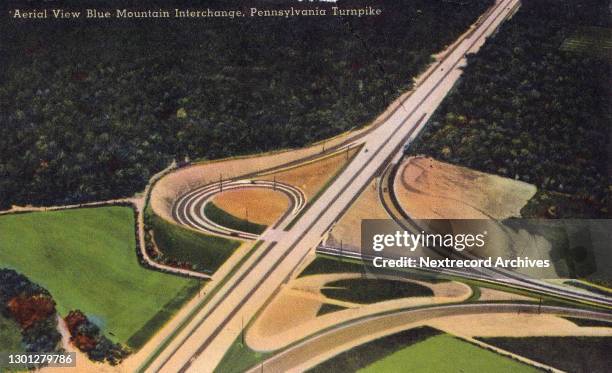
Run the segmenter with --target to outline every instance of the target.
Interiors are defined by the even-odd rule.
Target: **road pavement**
[[[612,314],[572,308],[549,306],[542,306],[535,304],[503,303],[477,303],[472,304],[446,305],[399,311],[381,315],[371,316],[345,323],[333,329],[315,335],[275,355],[249,370],[248,373],[265,372],[277,372],[304,371],[340,353],[358,345],[413,327],[425,324],[430,320],[456,315],[472,315],[498,313],[552,314],[567,317],[576,317],[608,321],[612,321]]]
[[[226,181],[207,185],[196,189],[180,197],[174,205],[172,210],[173,218],[179,223],[209,234],[225,236],[229,238],[238,238],[246,240],[256,240],[260,235],[241,231],[220,225],[207,217],[204,211],[206,204],[218,194],[230,190],[253,188],[265,188],[274,190],[283,193],[289,198],[290,204],[289,208],[281,218],[281,221],[290,216],[295,216],[304,206],[306,199],[304,194],[299,188],[279,182],[258,180],[239,180],[235,181]]]
[[[383,123],[363,138],[364,145],[354,159],[336,179],[281,237],[278,242],[266,243],[234,277],[230,279],[211,301],[185,329],[183,333],[170,344],[149,367],[149,371],[176,372],[211,372],[219,362],[227,350],[240,334],[243,327],[290,276],[308,252],[318,244],[322,236],[335,221],[350,205],[386,161],[399,151],[404,144],[414,139],[462,73],[461,67],[465,64],[465,55],[476,51],[514,9],[519,4],[519,0],[504,0],[499,2],[471,35],[460,42],[438,65],[391,116]],[[278,227],[286,228],[290,221],[287,217]]]

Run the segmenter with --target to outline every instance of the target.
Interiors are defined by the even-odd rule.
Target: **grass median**
[[[155,241],[160,251],[167,257],[177,261],[189,263],[195,265],[197,270],[202,272],[213,273],[231,256],[240,245],[239,241],[227,239],[222,237],[214,236],[196,232],[168,222],[154,214],[148,213],[147,219],[150,226],[153,229]]]
[[[347,279],[335,281],[326,284],[322,291],[326,297],[338,300],[363,304],[369,304],[388,300],[415,297],[430,297],[434,295],[432,290],[425,286],[415,283],[383,279],[367,279],[358,278],[354,279]]]

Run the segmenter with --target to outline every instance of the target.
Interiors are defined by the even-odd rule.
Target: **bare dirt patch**
[[[287,150],[249,156],[202,162],[175,170],[160,178],[151,191],[151,205],[155,213],[167,220],[173,221],[171,211],[174,201],[183,194],[195,188],[217,181],[221,178],[225,180],[264,171],[319,154],[325,150],[344,143],[347,139],[360,136],[372,127],[365,127],[358,130],[347,132],[335,137],[312,145],[306,148]],[[371,125],[376,125],[387,115],[387,111]],[[393,109],[394,105],[389,110]]]
[[[480,296],[477,300],[484,301],[497,301],[501,300],[506,301],[535,301],[536,299],[521,295],[488,288],[480,288]]]
[[[364,219],[390,219],[380,202],[377,190],[379,179],[373,179],[334,227],[326,240],[326,244],[339,247],[340,243],[349,250],[359,250],[361,246],[361,221]]]
[[[289,207],[289,200],[283,193],[265,188],[245,188],[228,190],[218,194],[211,201],[219,208],[239,219],[247,220],[256,224],[271,225],[275,223]]]
[[[542,336],[612,336],[612,328],[598,327],[579,327],[572,322],[558,316],[546,314],[516,313],[495,313],[496,314],[461,315],[447,316],[431,320],[428,325],[455,335],[470,337],[519,337]]]
[[[299,188],[303,191],[307,198],[312,198],[326,183],[333,176],[349,161],[351,157],[358,149],[355,149],[338,153],[327,157],[284,170],[278,172],[267,174],[258,178],[260,180],[277,181],[285,183]]]
[[[299,340],[311,334],[342,322],[367,315],[403,308],[462,301],[468,298],[471,294],[471,290],[467,285],[456,282],[431,283],[404,279],[394,279],[398,281],[412,282],[431,288],[434,294],[433,296],[401,298],[367,305],[332,299],[327,297],[321,293],[321,288],[334,281],[359,278],[360,274],[351,273],[337,274],[312,275],[295,279],[284,286],[246,332],[246,343],[255,350],[268,351],[277,349]],[[346,309],[318,316],[317,311],[325,303],[346,307]]]
[[[535,194],[537,190],[535,186],[527,183],[441,162],[431,158],[418,156],[407,158],[394,179],[394,190],[400,205],[409,216],[418,219],[483,219],[478,226],[488,233],[485,246],[472,253],[480,257],[492,257],[515,258],[528,250],[530,259],[552,259],[552,244],[541,235],[530,233],[523,229],[514,229],[503,222],[504,219],[521,216],[520,211]],[[533,277],[546,278],[556,278],[555,268],[551,267],[534,267],[520,268],[521,273],[526,273]],[[455,220],[452,227],[458,231],[473,227],[470,222]]]
[[[520,210],[535,194],[537,190],[535,186],[527,183],[480,172],[466,168],[445,163],[426,157],[410,157],[405,162],[398,173],[394,184],[397,198],[404,210],[413,218],[428,219],[442,218],[451,219],[503,219],[520,216]]]

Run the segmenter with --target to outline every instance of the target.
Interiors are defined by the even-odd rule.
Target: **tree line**
[[[0,209],[15,204],[66,204],[128,196],[142,189],[150,176],[174,159],[211,159],[283,148],[300,147],[367,123],[412,83],[412,78],[431,61],[431,54],[451,43],[493,0],[476,0],[464,3],[424,0],[401,2],[385,0],[378,3],[384,10],[382,16],[358,18],[331,17],[218,19],[196,20],[115,20],[55,22],[1,22],[0,27],[0,163]],[[270,6],[269,2],[238,1],[236,6]],[[227,8],[227,3],[207,0],[201,6]],[[276,6],[312,6],[289,1]],[[364,1],[341,1],[339,5],[358,5]],[[130,6],[142,6],[145,2],[131,1]],[[75,5],[84,8],[89,2],[80,2]],[[171,8],[178,1],[162,4]]]
[[[61,336],[57,329],[57,324],[55,303],[47,290],[32,282],[26,277],[13,270],[0,268],[0,314],[4,317],[15,321],[21,330],[22,344],[26,352],[39,353],[46,353],[59,352],[61,348]]]
[[[597,26],[610,28],[608,1],[599,0],[559,1],[547,0],[525,1],[517,14],[503,25],[499,31],[477,54],[468,56],[468,64],[456,89],[445,99],[416,143],[406,149],[409,154],[427,154],[445,161],[535,184],[541,191],[533,202],[542,206],[529,206],[530,214],[553,217],[570,216],[607,216],[610,199],[610,176],[609,172],[611,101],[609,80],[611,68],[610,59],[560,50],[564,41],[583,27]]]
[[[27,352],[43,353],[62,352],[61,335],[58,330],[56,304],[49,292],[39,285],[30,281],[26,276],[10,269],[0,269],[0,314],[5,317],[14,320],[21,329],[23,346]],[[103,334],[97,325],[92,322],[79,310],[74,310],[69,312],[65,319],[67,327],[71,335],[71,342],[80,350],[86,353],[91,360],[102,362],[108,362],[112,365],[118,364],[131,353],[127,348],[118,343],[114,343]]]

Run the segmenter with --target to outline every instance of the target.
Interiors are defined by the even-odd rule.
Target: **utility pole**
[[[244,316],[242,316],[241,319],[241,337],[242,345],[245,346],[244,329]]]
[[[223,183],[222,173],[220,173],[219,182],[219,184],[220,192],[224,191],[223,190],[222,182]]]
[[[346,160],[350,159],[349,158],[349,154],[350,144],[348,144],[346,154]]]
[[[273,179],[273,190],[276,191],[276,177],[274,174]]]
[[[539,300],[538,309],[538,314],[541,314],[542,298],[540,296]]]

